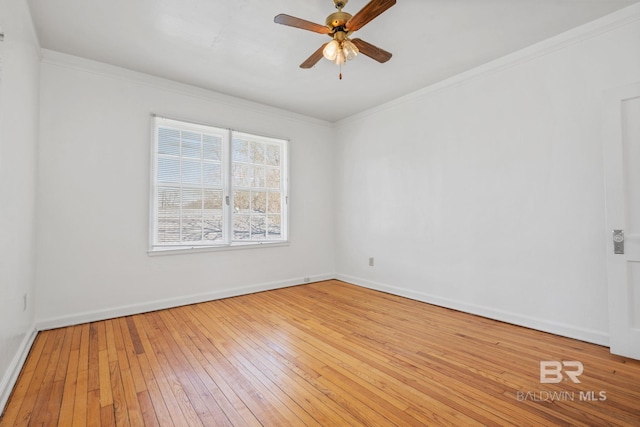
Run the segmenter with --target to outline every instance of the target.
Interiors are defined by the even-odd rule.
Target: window
[[[151,251],[264,244],[283,242],[287,240],[287,177],[288,144],[286,140],[269,138],[213,127],[158,117],[154,117],[154,128],[152,169],[151,232]]]

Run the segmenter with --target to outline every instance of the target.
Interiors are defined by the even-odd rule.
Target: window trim
[[[200,122],[153,114],[150,121],[151,145],[150,149],[149,214],[148,248],[147,252],[150,256],[226,250],[232,250],[267,247],[289,246],[289,213],[290,139],[281,138],[261,135]],[[158,201],[155,193],[158,186],[156,178],[158,163],[158,128],[164,120],[167,123],[175,122],[176,126],[191,129],[197,132],[205,132],[213,130],[226,132],[226,136],[223,141],[222,153],[223,157],[221,163],[223,167],[222,179],[223,201],[223,240],[219,243],[157,245],[157,225]],[[281,239],[275,240],[259,240],[249,241],[233,239],[233,197],[234,189],[232,181],[232,149],[234,134],[244,137],[248,136],[267,142],[275,142],[282,144],[283,150],[281,169],[284,175],[281,183],[282,205],[282,212]]]

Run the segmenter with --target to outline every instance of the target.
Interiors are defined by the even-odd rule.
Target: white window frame
[[[152,115],[151,131],[152,135],[150,171],[150,203],[149,242],[148,254],[151,255],[233,249],[288,245],[289,165],[289,141],[285,139],[267,137],[199,123],[169,118],[157,115]],[[158,181],[158,158],[164,155],[159,154],[159,131],[160,127],[176,129],[204,134],[210,134],[222,137],[222,157],[221,161],[222,175],[222,239],[215,241],[200,241],[164,243],[158,241],[158,225],[159,205],[157,188],[162,184]],[[280,190],[271,189],[272,192],[280,193],[280,211],[281,216],[280,237],[269,239],[266,231],[264,238],[252,240],[244,239],[234,239],[233,221],[234,217],[234,197],[232,148],[234,137],[244,139],[248,138],[259,143],[281,146],[280,163]],[[181,180],[179,185],[181,189],[189,186]],[[193,188],[207,188],[204,184]],[[207,160],[200,160],[204,164]],[[264,213],[266,220],[268,213]],[[182,160],[182,151],[179,156]]]

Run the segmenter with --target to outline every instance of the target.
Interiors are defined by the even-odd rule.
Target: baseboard
[[[337,274],[336,279],[374,290],[409,298],[415,300],[484,317],[557,335],[604,346],[609,347],[609,338],[608,334],[598,331],[555,322],[488,307],[437,296],[430,294],[393,286],[347,275]]]
[[[36,330],[45,330],[148,312],[253,293],[327,280],[336,279],[364,287],[480,316],[521,326],[604,346],[609,346],[609,338],[608,334],[598,331],[529,316],[447,298],[342,274],[327,273],[320,275],[259,284],[217,291],[209,293],[197,294],[136,304],[48,319],[39,319],[36,323]]]
[[[13,359],[0,382],[0,416],[3,412],[7,403],[28,355],[37,334],[37,330],[35,326],[29,329],[25,335]]]
[[[332,279],[336,276],[332,273],[319,275],[253,285],[237,288],[232,288],[208,293],[196,294],[123,306],[102,310],[80,313],[67,316],[36,320],[36,330],[46,330],[125,316],[209,301],[248,294]]]

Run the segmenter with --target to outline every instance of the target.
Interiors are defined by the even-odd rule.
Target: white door
[[[610,349],[612,353],[640,360],[640,83],[608,91],[605,95],[604,114],[604,149],[606,192],[607,259],[608,279]]]

